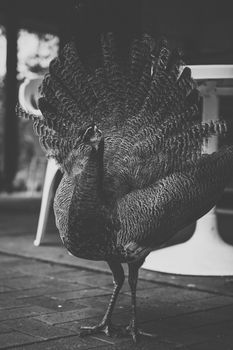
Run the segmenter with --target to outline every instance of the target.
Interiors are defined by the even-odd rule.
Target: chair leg
[[[40,245],[44,235],[47,224],[51,200],[53,193],[53,191],[55,176],[58,170],[58,167],[54,159],[49,159],[47,165],[44,183],[42,198],[40,212],[38,224],[37,229],[36,237],[34,241],[34,246],[38,246]]]

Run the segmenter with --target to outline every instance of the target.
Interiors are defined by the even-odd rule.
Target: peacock
[[[58,56],[51,61],[48,74],[44,77],[40,90],[40,98],[38,104],[43,116],[28,114],[19,105],[18,113],[32,119],[35,132],[47,156],[55,159],[64,175],[55,194],[54,207],[56,222],[63,243],[69,252],[78,258],[106,261],[113,275],[114,289],[106,312],[100,324],[90,327],[81,327],[80,335],[102,332],[108,335],[122,333],[112,324],[111,319],[115,303],[125,279],[122,263],[128,264],[128,280],[131,292],[131,320],[125,331],[136,342],[140,335],[146,335],[138,326],[136,311],[136,290],[139,270],[149,253],[164,246],[178,231],[207,213],[215,204],[233,173],[233,146],[226,146],[211,154],[203,153],[203,146],[212,135],[224,135],[227,131],[226,121],[202,123],[200,115],[200,98],[197,84],[192,78],[190,68],[185,67],[180,49],[173,48],[165,38],[158,40],[147,34],[138,35],[130,39],[127,45],[122,46],[115,33],[103,33],[98,39],[96,52],[83,59],[82,53],[75,41],[68,42]]]

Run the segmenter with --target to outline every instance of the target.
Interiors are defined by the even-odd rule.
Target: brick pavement
[[[79,326],[85,324],[95,324],[102,316],[110,296],[112,288],[111,276],[107,274],[70,266],[39,261],[29,258],[19,257],[12,255],[0,254],[0,349],[52,350],[93,349],[105,350],[116,349],[147,349],[168,350],[179,349],[202,350],[227,350],[233,349],[233,278],[210,278],[201,289],[200,278],[196,278],[198,287],[187,287],[187,283],[168,284],[168,278],[157,283],[143,280],[139,280],[138,293],[138,311],[141,328],[158,334],[158,338],[151,340],[143,338],[137,346],[133,344],[131,338],[109,338],[105,336],[92,336],[84,338],[79,338]],[[114,323],[127,324],[129,319],[130,292],[126,282],[114,312]]]

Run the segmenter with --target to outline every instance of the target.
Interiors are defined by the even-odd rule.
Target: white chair
[[[57,172],[58,172],[58,167],[54,159],[49,159],[47,165],[45,176],[44,185],[43,189],[41,205],[37,230],[36,237],[34,241],[34,246],[39,246],[41,243],[45,234],[46,229],[47,225],[50,206],[53,199],[54,193],[54,184]]]
[[[50,205],[53,198],[53,193],[55,178],[58,171],[58,167],[53,159],[49,159],[47,165],[44,182],[42,197],[41,205],[38,224],[36,236],[34,243],[35,246],[39,246],[41,243],[44,236],[46,230],[49,212]],[[36,74],[32,74],[23,81],[19,88],[18,99],[19,97],[19,102],[25,111],[40,116],[41,114],[40,110],[37,107],[37,103],[39,95],[38,89],[42,82],[43,77]]]
[[[147,258],[142,268],[160,272],[185,275],[221,276],[228,275],[233,275],[233,246],[228,244],[223,241],[219,234],[217,224],[217,219],[215,209],[212,209],[211,211],[198,220],[194,234],[187,242],[168,247],[151,253]],[[199,80],[206,80],[204,87],[202,87],[201,92],[203,99],[203,121],[207,121],[211,119],[217,119],[219,108],[219,95],[233,95],[233,87],[216,87],[215,81],[218,79],[233,79],[233,65],[209,65],[207,66],[191,66],[192,74],[193,78]],[[217,148],[217,137],[212,137],[205,151],[212,154]]]

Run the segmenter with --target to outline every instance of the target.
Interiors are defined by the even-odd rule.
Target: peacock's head
[[[81,142],[83,142],[85,144],[89,145],[97,150],[102,139],[102,133],[93,122],[92,124],[87,127],[83,130],[82,131],[80,136],[81,138]]]

